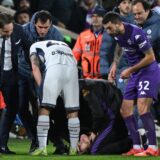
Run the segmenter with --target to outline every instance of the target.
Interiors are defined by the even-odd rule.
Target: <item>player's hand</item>
[[[130,68],[128,68],[126,69],[121,72],[120,78],[125,79],[129,78],[131,74],[132,73]]]
[[[117,66],[115,62],[114,61],[111,67],[110,71],[108,75],[108,81],[113,83],[114,82],[116,78],[116,74]]]
[[[92,143],[97,135],[94,133],[92,131],[89,137],[89,138]]]

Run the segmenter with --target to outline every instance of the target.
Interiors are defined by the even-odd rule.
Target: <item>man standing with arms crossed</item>
[[[76,155],[77,150],[76,149],[79,137],[80,125],[78,116],[79,104],[79,95],[78,74],[76,61],[70,48],[64,42],[49,40],[45,41],[37,42],[32,45],[30,49],[30,56],[33,74],[36,82],[39,87],[40,91],[40,106],[38,122],[37,128],[39,144],[39,148],[30,154],[33,155],[47,155],[46,147],[48,130],[49,128],[49,115],[51,110],[55,107],[57,99],[61,92],[64,98],[65,107],[67,112],[68,124],[69,133],[70,139],[70,150],[69,155]],[[40,60],[43,64],[45,69],[42,76],[40,69]],[[42,52],[37,52],[40,51]]]
[[[119,14],[113,12],[109,12],[104,16],[103,21],[104,27],[110,35],[114,36],[114,37],[118,44],[116,49],[118,50],[117,55],[116,54],[108,77],[110,81],[114,81],[116,74],[116,69],[119,55],[121,54],[121,49],[125,53],[129,62],[130,67],[121,72],[121,79],[129,78],[128,83],[126,87],[124,95],[121,109],[121,113],[125,121],[127,127],[131,135],[133,142],[133,148],[128,152],[123,155],[147,156],[149,155],[156,156],[158,155],[158,151],[156,138],[155,129],[153,118],[150,112],[150,107],[153,101],[153,99],[157,99],[158,90],[160,83],[160,72],[157,62],[156,64],[154,53],[149,41],[141,29],[133,25],[127,23],[123,23],[120,18]],[[148,149],[144,151],[141,142],[139,134],[137,130],[138,129],[137,122],[133,114],[133,108],[135,99],[137,101],[137,105],[141,120],[142,120],[145,130],[148,131],[147,136],[149,143]]]

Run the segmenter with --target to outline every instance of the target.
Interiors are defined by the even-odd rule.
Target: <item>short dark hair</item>
[[[19,15],[24,13],[29,15],[30,19],[32,15],[32,14],[29,10],[25,9],[20,9],[22,10],[17,10],[14,16],[15,23],[16,22],[18,22],[18,17]]]
[[[42,11],[38,11],[35,15],[35,22],[36,24],[38,20],[39,20],[44,23],[49,19],[52,24],[52,15],[50,14],[51,13],[45,10],[40,10]]]
[[[138,4],[136,3],[141,3],[145,11],[148,10],[152,9],[151,8],[151,6],[148,1],[144,0],[133,0],[132,2],[132,6]]]
[[[116,3],[118,7],[120,4],[121,3],[125,0],[117,0],[117,3]],[[133,0],[128,0],[131,1]]]
[[[6,13],[0,13],[0,28],[2,28],[7,24],[13,23],[14,21],[12,16]]]
[[[114,24],[121,22],[122,21],[120,15],[118,13],[111,11],[109,12],[104,15],[102,23],[105,24],[109,22],[116,23]]]

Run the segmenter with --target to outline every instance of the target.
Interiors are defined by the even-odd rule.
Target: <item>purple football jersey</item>
[[[132,66],[138,63],[145,56],[144,53],[146,51],[150,48],[151,48],[151,45],[145,34],[142,29],[137,26],[131,24],[125,23],[124,24],[125,29],[125,33],[126,34],[115,37],[115,39],[119,45],[122,49],[124,54],[126,54],[126,56],[130,65]]]
[[[160,69],[156,61],[153,61],[152,63],[147,66],[144,67],[137,72],[131,74],[133,75],[129,78],[124,95],[124,99],[127,99],[132,100],[138,98],[144,98],[148,97],[156,99],[157,98],[158,90],[159,86],[160,88]],[[126,56],[130,65],[131,66],[132,66],[140,62],[145,56],[145,51],[146,51],[151,48],[151,45],[145,34],[142,29],[134,25],[126,23],[124,23],[125,30],[125,34],[115,37],[115,39],[119,45],[122,49],[124,54],[126,54]]]

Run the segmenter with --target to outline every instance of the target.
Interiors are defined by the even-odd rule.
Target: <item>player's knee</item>
[[[150,108],[150,102],[144,99],[138,99],[137,105],[139,114],[142,115],[148,112],[149,112]]]
[[[147,105],[143,104],[142,104],[138,106],[138,111],[139,115],[142,115],[148,112],[149,111]]]
[[[127,116],[127,112],[122,108],[121,107],[120,112],[122,116],[122,117],[126,117]]]
[[[67,112],[67,118],[69,119],[70,118],[74,118],[78,117],[78,111],[69,111],[71,112]]]
[[[120,112],[123,118],[130,116],[133,112],[133,111],[132,107],[129,107],[125,105],[121,105],[123,106],[121,107]]]
[[[51,110],[50,109],[49,107],[41,107],[39,111],[39,115],[49,115]]]

